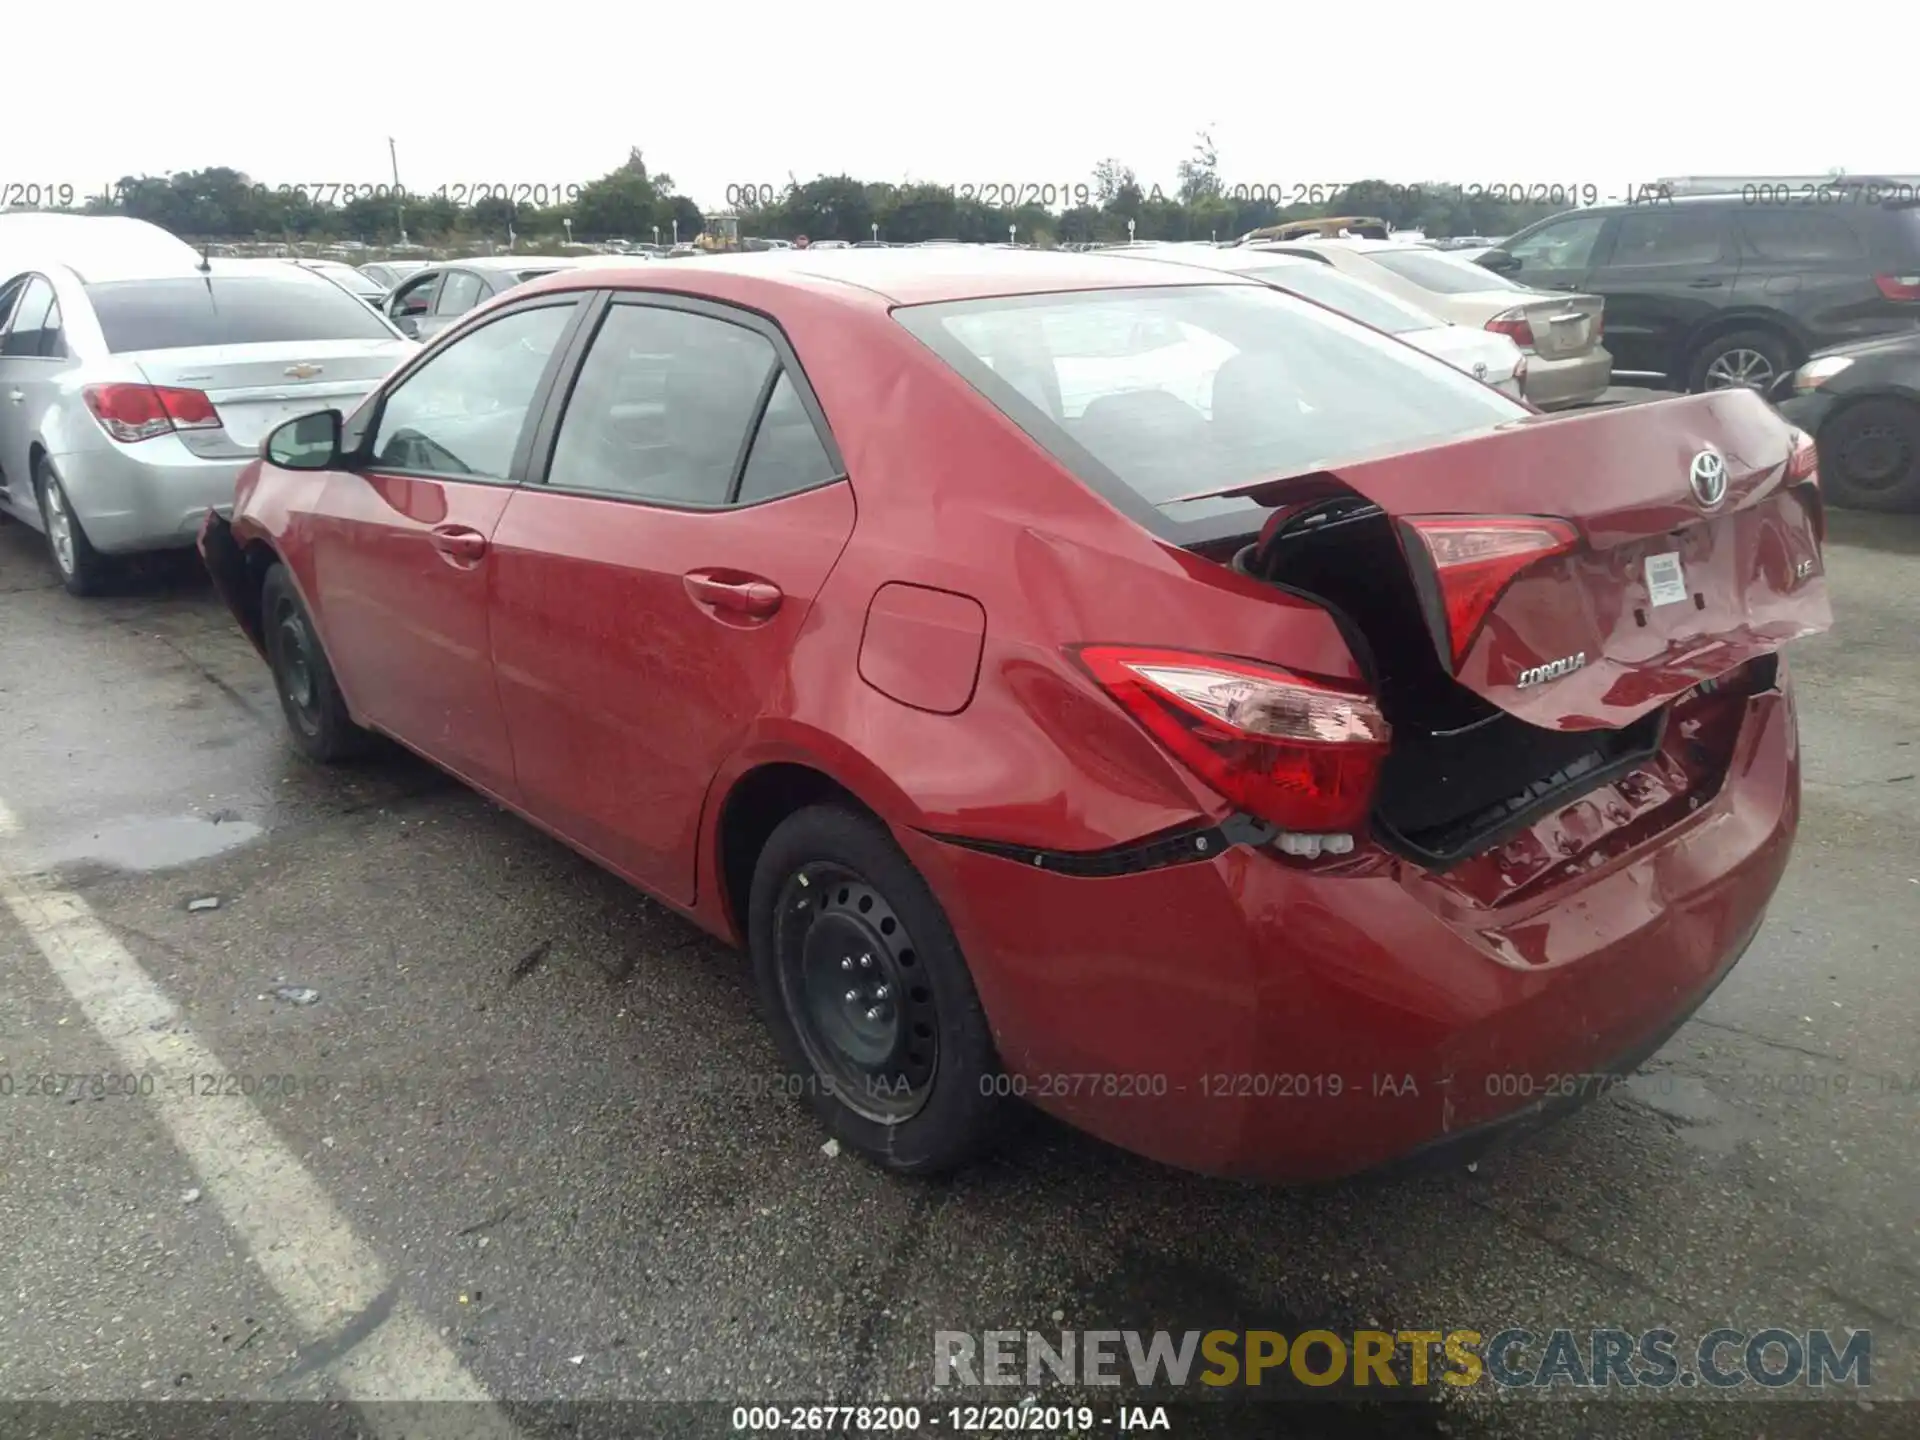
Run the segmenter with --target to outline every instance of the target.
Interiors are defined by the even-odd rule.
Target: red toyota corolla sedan
[[[1016,1097],[1156,1159],[1216,1174],[1327,1178],[1422,1154],[1460,1156],[1601,1092],[1665,1040],[1743,953],[1786,866],[1799,806],[1796,722],[1780,645],[1830,625],[1812,444],[1744,390],[1555,418],[1536,414],[1411,347],[1262,284],[1135,260],[954,248],[755,256],[551,276],[492,302],[396,372],[350,419],[331,412],[284,425],[240,481],[231,523],[210,516],[201,545],[225,599],[272,667],[295,744],[329,762],[387,734],[750,953],[771,1028],[832,1135],[902,1172],[952,1167],[992,1139]]]

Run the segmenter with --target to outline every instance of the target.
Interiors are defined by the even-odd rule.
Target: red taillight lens
[[[1818,480],[1818,464],[1816,443],[1811,435],[1796,428],[1793,432],[1793,448],[1786,468],[1785,479],[1790,483]]]
[[[1422,542],[1434,568],[1444,612],[1452,665],[1458,670],[1488,613],[1514,578],[1536,562],[1572,550],[1578,541],[1577,531],[1564,521],[1537,518],[1413,517],[1406,522]]]
[[[82,394],[89,409],[111,438],[131,444],[177,430],[220,428],[221,420],[208,396],[197,390],[136,384],[110,384],[84,387]]]
[[[1487,331],[1506,335],[1518,345],[1530,349],[1535,343],[1534,336],[1524,310],[1515,307],[1488,320],[1484,327]]]
[[[1874,277],[1876,285],[1885,299],[1900,301],[1920,301],[1920,275],[1879,274]]]
[[[1391,730],[1372,697],[1275,667],[1242,660],[1174,650],[1116,646],[1088,646],[1078,656],[1107,691],[1163,745],[1210,786],[1250,814],[1287,830],[1317,834],[1354,831],[1363,828]]]

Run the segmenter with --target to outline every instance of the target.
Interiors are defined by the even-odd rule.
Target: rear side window
[[[1815,263],[1858,260],[1864,257],[1864,248],[1852,228],[1838,216],[1816,210],[1753,210],[1743,213],[1737,220],[1751,254],[1762,261]]]
[[[825,449],[789,375],[783,372],[774,388],[755,435],[737,497],[740,504],[750,503],[804,490],[837,478],[838,470]]]
[[[1620,215],[1612,253],[1607,262],[1608,268],[1630,268],[1668,265],[1685,266],[1709,266],[1721,260],[1724,248],[1725,216],[1717,209],[1682,209],[1670,207],[1653,207]]]
[[[1363,257],[1397,276],[1436,294],[1448,295],[1523,288],[1484,267],[1440,252],[1408,248],[1369,250]]]
[[[212,276],[199,278],[109,282],[86,287],[109,350],[114,353],[210,346],[343,340],[392,340],[392,335],[363,301],[322,277]]]
[[[780,359],[771,341],[754,330],[705,315],[655,306],[620,304],[608,310],[563,410],[547,481],[558,489],[580,490],[675,505],[706,507],[726,505],[739,461]]]
[[[1329,311],[1264,287],[1236,285],[1093,291],[903,307],[894,316],[1071,471],[1111,498],[1113,481],[1178,523],[1249,507],[1244,499],[1181,500],[1266,479],[1280,478],[1474,432],[1525,416],[1527,410],[1446,364]]]
[[[1436,328],[1445,322],[1402,302],[1381,290],[1326,267],[1311,265],[1287,265],[1245,272],[1280,289],[1327,306],[1391,335]]]

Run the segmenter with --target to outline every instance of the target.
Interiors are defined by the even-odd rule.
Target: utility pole
[[[396,206],[396,213],[399,235],[399,243],[403,246],[407,244],[404,205],[404,193],[401,186],[397,162],[397,149],[394,137],[388,137]]]

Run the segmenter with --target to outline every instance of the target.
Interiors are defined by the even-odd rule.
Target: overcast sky
[[[1197,129],[1211,130],[1227,183],[1306,185],[1366,178],[1596,185],[1603,197],[1658,175],[1915,171],[1920,168],[1908,62],[1897,57],[1892,4],[1823,3],[1814,32],[1793,12],[1663,3],[1465,5],[1458,0],[1318,6],[1037,3],[1033,0],[917,4],[840,0],[569,6],[392,0],[380,5],[276,5],[200,0],[160,13],[149,2],[9,3],[6,121],[0,123],[0,183],[69,182],[91,191],[117,176],[229,164],[266,183],[367,184],[389,180],[387,136],[396,138],[401,179],[415,191],[456,184],[585,182],[620,163],[632,144],[705,208],[724,204],[727,187],[846,172],[866,180],[1082,184],[1101,157],[1116,156],[1168,190]],[[1822,38],[1888,34],[1884,55]]]

